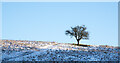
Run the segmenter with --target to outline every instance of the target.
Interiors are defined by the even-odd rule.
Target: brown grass
[[[86,47],[91,46],[91,45],[79,44],[80,45],[76,44],[72,43],[74,44],[71,45],[80,46]]]

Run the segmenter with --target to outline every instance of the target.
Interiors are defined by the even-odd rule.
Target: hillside
[[[118,47],[108,46],[100,45],[102,46],[94,46],[96,45],[92,46],[92,45],[86,47],[82,46],[77,46],[72,44],[66,43],[49,42],[35,41],[18,40],[3,40],[1,41],[2,43],[2,60],[5,61],[118,61]]]

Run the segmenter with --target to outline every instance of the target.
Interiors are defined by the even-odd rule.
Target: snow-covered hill
[[[14,40],[2,40],[2,60],[5,61],[118,61],[118,47],[108,46],[91,46],[85,47],[81,46],[77,46],[67,43],[62,43],[50,42],[34,41],[30,41]]]

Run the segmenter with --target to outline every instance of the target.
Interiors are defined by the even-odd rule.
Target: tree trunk
[[[79,45],[79,39],[77,39],[78,44],[76,45]]]

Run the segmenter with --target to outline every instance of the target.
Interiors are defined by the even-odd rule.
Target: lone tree
[[[70,35],[72,38],[74,36],[78,43],[77,45],[79,45],[79,41],[82,39],[89,39],[88,36],[89,38],[89,34],[86,30],[86,29],[85,25],[83,25],[81,26],[71,27],[72,30],[66,30],[65,33],[66,35]]]

